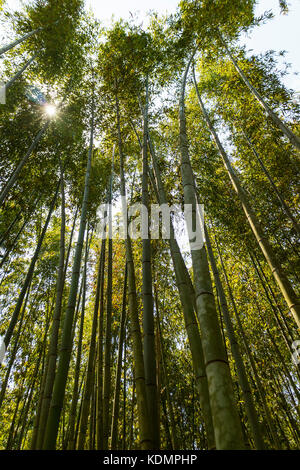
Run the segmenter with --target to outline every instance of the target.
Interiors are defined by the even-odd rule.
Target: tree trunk
[[[287,216],[290,220],[296,232],[300,235],[300,227],[297,221],[293,215],[290,209],[284,200],[280,193],[269,172],[265,166],[256,149],[251,140],[247,135],[243,129],[242,128],[242,133],[249,146],[260,165],[267,178],[271,185],[278,199],[283,210]]]
[[[56,201],[59,188],[59,184],[58,186],[53,199],[42,231],[40,236],[33,256],[22,288],[20,293],[18,299],[17,303],[4,338],[5,347],[7,349],[16,324],[18,320],[19,315],[23,302],[26,292],[31,280],[35,267],[36,262],[38,258],[41,247],[47,230]]]
[[[79,232],[77,242],[74,258],[69,298],[62,331],[62,337],[60,349],[60,354],[57,371],[55,378],[51,403],[46,428],[44,444],[44,449],[55,449],[56,442],[59,426],[60,419],[68,376],[69,366],[72,349],[72,330],[78,287],[81,259],[86,222],[89,196],[91,164],[93,148],[94,122],[94,98],[92,104],[92,113],[90,139],[84,189]]]
[[[78,449],[84,449],[85,442],[87,429],[88,419],[90,408],[90,404],[94,386],[95,376],[96,340],[98,319],[99,305],[100,300],[102,269],[101,254],[98,267],[97,281],[96,294],[94,306],[94,310],[90,343],[87,372],[86,379],[85,388],[82,405],[81,417],[79,430],[78,445]],[[110,287],[110,300],[112,293]]]
[[[168,376],[165,358],[165,355],[163,339],[161,328],[161,324],[159,308],[158,304],[157,291],[155,293],[156,312],[158,331],[159,338],[158,338],[160,349],[161,358],[162,364],[163,380],[163,384],[165,389],[167,406],[168,407],[171,426],[171,430],[170,434],[172,445],[173,450],[179,450],[180,448],[179,440],[177,434],[173,405],[171,399],[168,381]]]
[[[82,295],[82,302],[80,322],[78,339],[75,369],[74,381],[72,399],[70,412],[69,425],[68,450],[75,450],[75,429],[76,415],[79,396],[79,389],[80,369],[82,350],[82,345],[84,322],[85,314],[86,292],[86,276],[87,264],[89,248],[88,237],[87,233],[85,252],[84,268],[83,272],[82,287],[83,292]]]
[[[42,27],[40,27],[24,35],[20,38],[9,44],[5,46],[0,49],[0,56],[6,52],[13,48],[27,39],[38,32],[42,31],[44,28]]]
[[[145,370],[145,379],[148,409],[149,417],[151,417],[150,424],[151,439],[153,449],[159,449],[160,445],[158,440],[159,434],[159,429],[157,399],[156,372],[156,363],[154,325],[152,285],[151,248],[151,244],[149,236],[149,206],[148,183],[148,147],[147,143],[148,129],[148,76],[146,82],[146,100],[143,113],[144,115],[142,155],[143,164],[142,181],[142,202],[143,206],[142,219],[142,271],[143,281],[142,285],[143,311],[143,346]]]
[[[221,280],[212,248],[208,231],[205,224],[205,238],[210,261],[215,281],[216,288],[220,299],[220,303],[227,332],[230,343],[233,356],[236,365],[238,377],[245,403],[246,411],[252,433],[254,440],[255,446],[257,450],[264,450],[264,442],[261,435],[258,417],[254,404],[251,390],[243,360],[233,326],[229,311],[225,294]]]
[[[122,145],[122,140],[120,126],[120,121],[119,102],[116,94],[116,104],[117,124],[118,140],[120,163],[120,176],[122,204],[122,211],[125,230],[125,238],[126,258],[128,277],[128,287],[129,309],[130,327],[133,344],[134,365],[137,402],[139,426],[140,440],[140,445],[142,450],[147,450],[152,448],[152,443],[150,437],[149,418],[146,393],[144,364],[142,342],[139,320],[137,299],[135,275],[133,256],[132,251],[131,240],[128,234],[127,225],[127,205],[125,201],[126,195],[124,169],[124,159]]]
[[[14,346],[11,352],[9,361],[8,365],[4,379],[1,384],[0,399],[0,408],[1,408],[4,398],[10,375],[11,370],[15,360],[19,346],[19,340],[21,336],[21,331],[23,335],[26,326],[27,320],[25,323],[23,329],[22,329],[24,317],[27,306],[28,301],[31,287],[31,280],[27,290],[26,296],[22,310],[19,323],[18,329],[15,335],[14,340]]]
[[[176,282],[180,297],[184,318],[185,326],[189,342],[191,352],[196,383],[200,399],[200,404],[204,419],[209,449],[215,449],[215,442],[213,426],[210,406],[207,379],[205,370],[202,346],[200,334],[195,314],[195,295],[193,286],[179,247],[174,234],[174,230],[172,220],[170,220],[170,234],[169,245],[176,278]],[[149,135],[149,146],[156,178],[159,198],[158,201],[160,205],[168,203],[158,164],[154,147]]]
[[[7,249],[0,263],[0,269],[1,269],[5,262],[9,254],[10,254],[13,252],[14,248],[18,241],[23,231],[29,220],[30,219],[25,219],[22,225],[14,239],[10,247],[10,248]]]
[[[224,349],[214,298],[205,247],[193,246],[193,238],[189,235],[194,276],[197,312],[200,326],[207,378],[212,416],[217,449],[244,449],[241,426],[233,393],[233,389],[229,366]],[[196,193],[194,183],[194,177],[190,161],[186,127],[185,106],[184,102],[186,81],[191,59],[183,76],[179,106],[180,138],[181,170],[184,195],[184,203],[190,207],[194,222],[201,226],[196,205]]]
[[[59,263],[57,278],[56,295],[56,301],[51,330],[49,347],[48,352],[48,357],[46,361],[47,367],[45,385],[43,395],[37,441],[37,449],[42,449],[45,431],[51,400],[55,375],[57,359],[57,352],[61,312],[64,283],[64,269],[65,247],[65,196],[63,171],[61,171],[61,217],[60,240]]]
[[[0,195],[0,205],[1,207],[6,198],[10,190],[14,185],[20,173],[27,161],[30,156],[35,149],[42,138],[48,127],[50,123],[50,119],[47,119],[46,123],[44,125],[40,131],[38,133],[32,142],[27,152],[16,168],[6,184],[3,189]]]
[[[107,279],[107,294],[106,323],[104,355],[104,373],[103,396],[103,446],[104,450],[108,449],[108,441],[110,433],[110,402],[111,380],[111,347],[112,339],[111,335],[112,313],[112,262],[113,257],[112,234],[112,194],[113,172],[113,159],[112,162],[112,167],[108,195],[108,256]]]
[[[255,380],[263,406],[266,418],[271,434],[273,440],[276,448],[280,448],[279,440],[273,424],[272,420],[266,399],[264,389],[262,385],[261,381],[258,375],[257,369],[250,349],[248,343],[240,318],[240,316],[236,306],[231,287],[228,278],[221,254],[219,251],[219,256],[222,268],[227,286],[229,295],[234,311],[240,333],[241,337],[243,341],[246,353],[252,369]]]
[[[97,369],[97,389],[96,432],[96,446],[97,450],[103,450],[103,335],[104,313],[104,284],[105,262],[106,236],[106,226],[105,226],[102,237],[100,258],[101,270],[100,298],[99,305],[98,335],[98,346]],[[106,212],[103,219],[106,219]]]
[[[123,348],[124,339],[125,331],[126,310],[127,290],[127,268],[125,267],[123,294],[122,308],[120,321],[119,342],[118,353],[117,366],[117,370],[116,374],[114,396],[112,417],[111,444],[111,450],[116,450],[117,448],[118,426],[119,414],[121,383],[122,362]]]
[[[9,89],[13,84],[23,73],[31,64],[35,59],[37,56],[39,52],[35,54],[24,64],[24,66],[8,81],[5,85],[5,90]]]
[[[236,61],[233,57],[225,42],[220,33],[220,38],[224,47],[234,66],[236,70],[240,76],[242,80],[260,104],[276,126],[280,128],[284,135],[288,138],[290,142],[296,149],[300,150],[300,140],[298,136],[294,134],[292,130],[288,127],[286,125],[272,110],[256,89],[249,81],[244,73],[238,65]]]
[[[234,188],[239,198],[248,221],[251,228],[264,255],[269,265],[273,275],[299,328],[300,328],[300,305],[293,288],[291,284],[285,275],[278,261],[275,256],[272,248],[256,216],[248,199],[248,197],[241,185],[238,177],[232,167],[228,157],[222,145],[214,128],[206,111],[198,90],[194,75],[195,86],[200,106],[206,121],[219,152]]]

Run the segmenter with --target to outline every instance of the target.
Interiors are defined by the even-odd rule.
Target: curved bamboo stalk
[[[244,73],[239,66],[237,62],[232,55],[228,47],[221,34],[219,32],[219,36],[224,47],[226,52],[231,60],[235,68],[242,80],[248,88],[253,95],[257,100],[274,123],[283,133],[288,139],[291,143],[296,149],[300,150],[300,139],[277,115],[269,106],[253,85],[249,81]]]
[[[250,226],[271,270],[274,277],[279,287],[298,326],[300,329],[300,304],[298,299],[290,282],[283,271],[263,230],[258,220],[245,191],[242,187],[239,178],[232,167],[228,157],[211,122],[202,100],[196,83],[195,74],[194,75],[194,81],[198,99],[202,111],[206,122],[208,126],[220,155],[222,159],[231,181],[234,189],[237,193]]]

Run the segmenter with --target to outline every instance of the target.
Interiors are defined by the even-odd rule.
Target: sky
[[[262,53],[268,50],[273,50],[278,52],[283,50],[287,51],[285,61],[291,64],[290,74],[284,78],[285,85],[300,93],[300,56],[299,52],[300,38],[300,30],[299,26],[300,16],[300,0],[288,0],[290,12],[286,15],[280,14],[279,4],[279,0],[257,0],[256,15],[257,16],[268,10],[272,10],[276,17],[258,28],[254,28],[248,36],[245,35],[241,37],[240,42],[245,45],[248,50],[253,50],[252,53]],[[87,9],[91,8],[97,18],[106,25],[110,23],[112,16],[116,19],[122,18],[126,19],[130,19],[132,15],[138,14],[138,24],[142,23],[147,24],[146,14],[151,10],[157,11],[159,14],[174,13],[180,0],[151,0],[149,2],[138,0],[86,0],[86,5]],[[21,0],[7,0],[6,5],[12,9],[21,9]],[[188,246],[187,237],[181,236],[179,237],[178,241],[182,249],[186,252]],[[7,43],[4,31],[0,25],[0,43]],[[295,73],[299,73],[298,77]]]
[[[244,35],[241,39],[241,43],[246,45],[247,49],[253,49],[253,53],[262,53],[270,49],[278,52],[282,50],[288,51],[284,60],[291,64],[289,76],[284,79],[285,84],[296,91],[300,93],[300,55],[299,51],[300,39],[300,30],[299,26],[300,16],[300,0],[288,0],[290,12],[286,15],[280,14],[279,0],[258,0],[256,8],[257,17],[267,10],[272,10],[276,17],[258,28],[255,28],[248,37]],[[139,0],[111,0],[103,2],[96,0],[86,0],[87,7],[92,9],[96,17],[100,19],[105,23],[109,22],[113,14],[115,19],[122,18],[126,19],[130,18],[130,12],[133,14],[139,11],[139,17],[142,21],[146,14],[150,9],[158,12],[162,14],[175,12],[179,0],[152,0],[149,2],[142,2]],[[299,77],[294,74],[299,72]]]
[[[279,5],[279,0],[258,0],[255,14],[259,15],[268,10],[272,10],[276,17],[266,24],[254,29],[251,33],[249,37],[243,36],[241,39],[241,43],[246,45],[247,49],[253,49],[253,53],[262,53],[270,49],[278,52],[282,50],[288,51],[284,60],[291,64],[290,73],[284,80],[285,84],[296,91],[300,93],[300,76],[295,75],[295,73],[300,73],[300,55],[299,51],[300,37],[300,30],[299,26],[300,16],[300,0],[288,0],[290,10],[287,15],[280,14]],[[146,19],[146,13],[150,10],[154,10],[162,14],[175,12],[179,0],[152,0],[149,2],[138,0],[86,0],[86,4],[87,8],[91,8],[97,18],[101,20],[104,24],[109,24],[113,14],[116,19],[121,18],[128,19],[134,14],[139,13],[138,18],[140,23]],[[6,5],[12,8],[19,9],[21,0],[7,0]]]

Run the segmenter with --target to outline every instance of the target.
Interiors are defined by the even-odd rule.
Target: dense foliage
[[[6,85],[6,105],[0,105],[0,332],[5,353],[0,372],[0,449],[298,449],[300,440],[299,375],[295,342],[299,339],[300,316],[299,291],[299,194],[300,104],[293,91],[285,87],[275,51],[255,56],[239,45],[239,35],[270,19],[270,12],[257,19],[254,14],[255,0],[181,0],[175,14],[163,18],[152,12],[147,30],[133,23],[120,20],[105,28],[86,11],[82,0],[33,0],[25,2],[21,11],[10,12],[6,2],[0,2],[1,14],[14,34],[10,46],[1,49],[1,79]],[[206,239],[204,247],[190,251],[183,220],[172,219],[171,240],[109,236],[110,220],[98,208],[112,202],[120,217],[125,215],[120,196],[126,196],[131,209],[137,203],[150,204],[204,204]],[[288,13],[287,2],[280,1],[281,12]]]

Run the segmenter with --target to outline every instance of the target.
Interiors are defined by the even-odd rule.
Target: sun
[[[50,117],[53,117],[56,113],[56,106],[52,104],[46,104],[45,106],[45,110],[46,114]]]

